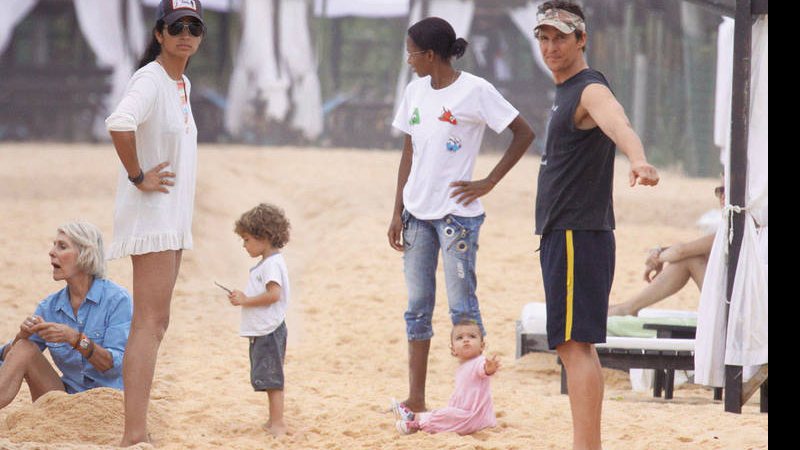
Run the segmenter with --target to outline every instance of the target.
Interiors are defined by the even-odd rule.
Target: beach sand
[[[478,265],[478,294],[487,331],[487,352],[499,354],[504,366],[491,383],[499,427],[462,437],[454,434],[399,436],[388,408],[390,397],[404,398],[407,388],[407,349],[403,316],[406,300],[401,254],[389,248],[386,233],[392,210],[400,152],[201,145],[194,225],[195,249],[186,252],[174,295],[170,326],[160,351],[151,401],[150,430],[158,449],[242,449],[265,448],[310,449],[565,449],[571,446],[571,421],[568,397],[559,393],[559,368],[552,354],[529,354],[515,361],[515,324],[525,303],[544,299],[532,220],[539,157],[527,155],[483,201],[488,216],[481,231]],[[0,340],[9,340],[42,298],[64,286],[53,281],[47,255],[57,225],[80,218],[97,224],[110,242],[118,161],[111,145],[0,144],[0,311]],[[276,440],[260,429],[267,416],[267,395],[251,391],[248,372],[247,340],[238,336],[239,311],[211,281],[243,289],[252,264],[232,229],[236,217],[262,200],[282,205],[292,223],[292,239],[284,251],[293,285],[288,319],[289,339],[286,361],[286,417],[291,434]],[[654,399],[651,392],[633,392],[625,373],[604,368],[606,382],[602,429],[605,449],[767,449],[768,415],[759,413],[756,394],[739,415],[727,413],[709,389],[693,385],[679,386],[673,400]],[[697,237],[696,218],[715,206],[714,179],[691,179],[664,169],[658,188],[627,187],[627,162],[618,160],[615,190],[617,265],[611,303],[620,302],[642,288],[643,264],[648,248]],[[123,420],[121,393],[105,388],[72,396],[51,392],[32,405],[24,383],[21,393],[0,414],[0,449],[106,449],[120,439]],[[440,269],[428,381],[428,407],[445,406],[451,392],[456,361],[448,351],[449,322],[442,274]],[[698,290],[691,285],[658,307],[691,310],[698,306]],[[131,290],[131,267],[128,258],[109,262],[109,278]],[[478,158],[475,177],[485,176],[501,155],[489,153]]]

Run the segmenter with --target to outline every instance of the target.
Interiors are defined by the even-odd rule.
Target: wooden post
[[[745,207],[745,197],[747,181],[747,151],[749,118],[752,27],[751,0],[737,0],[736,5],[734,37],[734,62],[732,90],[731,117],[730,180],[729,204]],[[741,247],[744,228],[744,213],[733,213],[733,240],[729,243],[728,256],[726,324],[729,320],[730,301]],[[742,366],[725,365],[725,412],[742,413]]]

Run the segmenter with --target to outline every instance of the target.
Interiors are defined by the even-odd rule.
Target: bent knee
[[[11,354],[27,354],[42,353],[37,344],[27,339],[22,339],[14,343],[10,348],[7,353],[6,359],[10,357]]]
[[[157,340],[161,341],[163,338],[168,328],[170,319],[168,314],[164,316],[161,316],[145,318],[140,319],[135,317],[134,318],[131,324],[131,332],[138,332],[154,336]]]

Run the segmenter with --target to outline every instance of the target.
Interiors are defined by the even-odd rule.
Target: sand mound
[[[123,396],[121,392],[110,388],[100,388],[72,395],[57,391],[47,393],[31,404],[24,406],[8,415],[5,422],[6,428],[2,434],[14,442],[29,442],[37,448],[34,443],[44,444],[59,443],[59,447],[65,443],[79,443],[82,449],[91,444],[101,446],[112,446],[118,443],[123,429]],[[151,407],[150,416],[151,422],[157,422],[160,415],[157,404],[155,408]],[[152,446],[145,445],[139,447],[147,448]]]

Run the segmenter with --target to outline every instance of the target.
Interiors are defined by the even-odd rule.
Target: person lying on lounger
[[[639,311],[676,293],[681,289],[692,279],[701,291],[706,268],[714,239],[713,233],[688,242],[679,243],[666,247],[658,247],[651,249],[645,262],[644,280],[650,284],[624,303],[610,305],[608,315],[638,315]],[[717,186],[714,192],[719,199],[721,205],[724,205],[724,186]]]

